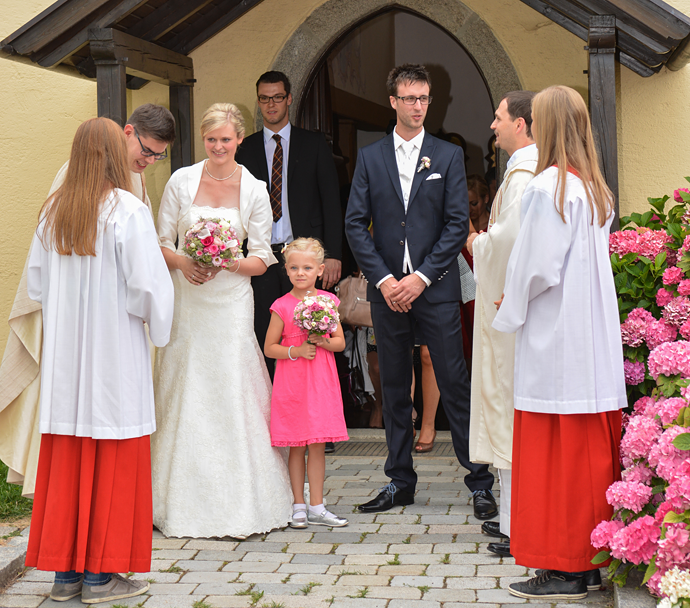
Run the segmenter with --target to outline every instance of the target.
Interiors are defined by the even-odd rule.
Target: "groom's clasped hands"
[[[385,280],[380,286],[380,290],[391,310],[398,312],[408,312],[411,308],[412,302],[418,298],[426,287],[425,282],[415,273],[405,276],[399,281],[392,277]]]

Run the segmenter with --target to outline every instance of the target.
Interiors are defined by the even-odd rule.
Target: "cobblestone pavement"
[[[388,482],[383,470],[384,458],[335,456],[327,459],[326,497],[330,510],[349,519],[350,526],[338,529],[311,526],[305,530],[278,530],[239,542],[235,540],[167,539],[154,530],[152,572],[132,576],[152,582],[148,595],[99,605],[104,606],[142,606],[146,608],[228,608],[233,607],[308,608],[317,607],[346,608],[496,608],[530,602],[508,595],[508,584],[526,578],[531,572],[511,560],[491,555],[486,548],[491,538],[481,533],[480,522],[473,517],[470,495],[463,482],[465,472],[452,457],[415,457],[419,479],[414,506],[396,508],[386,513],[365,515],[353,512],[356,505],[377,494],[377,489]],[[83,606],[78,597],[62,604],[48,599],[53,574],[30,569],[0,596],[0,607],[42,608]],[[611,589],[595,592],[569,606],[608,607],[613,605]]]

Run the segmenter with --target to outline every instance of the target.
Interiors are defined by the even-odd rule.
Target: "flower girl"
[[[293,514],[290,524],[292,528],[306,528],[309,524],[336,527],[346,526],[348,521],[329,512],[323,505],[323,489],[325,473],[325,443],[348,440],[334,353],[344,350],[345,342],[342,328],[336,317],[329,314],[331,308],[334,313],[340,301],[330,293],[316,289],[315,284],[324,271],[324,250],[319,241],[309,238],[298,238],[285,248],[286,272],[294,288],[289,293],[275,301],[271,307],[271,318],[265,341],[265,356],[277,359],[271,405],[271,442],[273,446],[290,446],[288,467],[294,499]],[[320,322],[313,324],[321,330],[310,332],[294,320],[301,315],[307,321],[318,308]],[[306,468],[310,491],[310,504],[308,509],[304,499],[305,453],[308,445],[309,449]]]

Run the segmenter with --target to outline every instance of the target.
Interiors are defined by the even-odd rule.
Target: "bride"
[[[244,134],[244,120],[234,104],[219,103],[211,106],[202,117],[201,132],[208,159],[175,172],[166,186],[160,206],[158,228],[161,247],[175,286],[175,310],[170,343],[157,352],[154,376],[158,431],[152,436],[153,522],[166,537],[244,537],[287,525],[292,512],[289,478],[282,451],[271,447],[269,424],[271,391],[270,380],[253,330],[253,295],[249,277],[262,274],[276,261],[270,246],[272,215],[266,186],[233,159]],[[248,257],[239,259],[226,270],[202,267],[181,252],[186,231],[201,219],[225,218],[234,228],[240,241],[248,239]]]

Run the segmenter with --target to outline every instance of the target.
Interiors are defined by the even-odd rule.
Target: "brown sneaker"
[[[136,596],[145,593],[150,588],[150,584],[146,581],[133,580],[125,578],[118,574],[113,574],[111,580],[106,584],[94,586],[84,585],[82,591],[82,603],[89,604],[95,604],[108,601],[112,601]]]
[[[67,601],[81,594],[82,593],[83,575],[79,581],[72,583],[54,583],[50,593],[50,598],[55,601],[61,602],[62,601]]]

